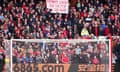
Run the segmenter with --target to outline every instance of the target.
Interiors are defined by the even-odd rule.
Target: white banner
[[[47,6],[47,8],[52,10],[51,13],[63,13],[67,14],[68,13],[69,5],[69,1],[67,0],[46,0]]]

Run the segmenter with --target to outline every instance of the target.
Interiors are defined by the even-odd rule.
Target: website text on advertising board
[[[64,65],[48,65],[46,64],[41,66],[43,67],[39,67],[39,65],[37,64],[22,64],[18,65],[20,64],[15,64],[13,68],[13,71],[16,72],[20,72],[18,71],[24,72],[28,71],[26,72],[33,72],[31,71],[36,72],[64,72]],[[32,65],[33,65],[33,66],[32,67]]]

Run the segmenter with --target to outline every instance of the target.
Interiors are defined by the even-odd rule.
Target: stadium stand
[[[70,1],[69,12],[68,14],[64,14],[56,13],[54,14],[50,12],[52,10],[47,9],[45,0],[4,0],[0,0],[0,39],[40,39],[44,38],[55,39],[85,39],[83,38],[89,39],[93,39],[99,36],[109,36],[107,37],[114,36],[120,36],[120,1],[118,0],[68,0]],[[1,48],[5,48],[2,46],[0,46]],[[3,41],[0,42],[2,44]]]
[[[12,44],[13,52],[13,63],[39,63],[37,64],[42,63],[53,63],[60,64],[58,63],[67,64],[72,64],[76,63],[83,64],[109,64],[109,45],[108,41],[99,41],[99,42],[97,41],[81,42],[82,40],[80,42],[76,43],[75,42],[73,43],[63,42],[65,41],[57,43],[55,42],[51,42],[53,41],[47,43],[46,41],[46,43],[40,42],[25,42],[28,40],[24,41],[14,41],[14,39]]]
[[[37,0],[18,0],[20,1],[14,0],[1,0],[0,7],[0,36],[1,34],[2,38],[9,39],[13,38],[30,39],[38,39],[42,38],[59,39],[67,38],[69,39],[86,37],[97,36],[106,36],[110,35],[115,36],[120,36],[120,6],[118,1],[116,0],[104,0],[106,1],[100,0],[75,0],[74,4],[70,4],[69,9],[69,13],[67,14],[54,13],[56,14],[50,13],[51,10],[46,8],[46,3],[45,1]],[[73,0],[69,1],[72,2],[72,1]]]

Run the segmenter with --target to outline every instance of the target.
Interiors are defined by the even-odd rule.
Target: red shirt
[[[25,11],[27,7],[26,5],[22,5],[22,7]]]
[[[43,25],[42,24],[41,28],[44,34],[46,31],[46,27]]]
[[[96,58],[92,60],[92,63],[95,64],[99,64],[99,60]]]
[[[30,14],[30,10],[26,9],[25,12],[26,14]]]
[[[62,44],[61,42],[61,47],[65,47],[68,43],[64,42]]]
[[[98,36],[98,27],[95,27],[95,35]]]
[[[16,57],[18,57],[18,52],[14,51],[13,52]]]
[[[111,15],[110,18],[111,20],[115,20],[115,16]]]
[[[68,32],[67,30],[63,30],[63,34],[65,38],[66,36],[67,38]]]
[[[82,12],[81,15],[81,17],[87,17],[88,15],[88,13],[86,12]]]
[[[19,58],[23,58],[23,54],[20,54]]]
[[[8,11],[12,9],[13,5],[11,4],[6,8]]]
[[[4,53],[4,50],[2,49],[0,49],[0,52],[3,53]]]
[[[63,54],[62,55],[62,63],[69,63],[69,58]]]
[[[106,35],[110,34],[110,29],[109,28],[105,28],[104,32],[105,34]]]
[[[18,37],[20,37],[20,29],[17,29],[15,30]]]
[[[4,29],[7,29],[7,24],[6,23],[3,25]]]
[[[102,50],[105,45],[102,43],[98,44],[99,51],[100,50]]]
[[[35,56],[40,54],[40,52],[38,51],[32,53],[35,55]]]
[[[18,15],[18,18],[21,18],[22,16],[20,12]]]

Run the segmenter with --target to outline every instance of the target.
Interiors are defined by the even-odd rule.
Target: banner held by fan
[[[68,11],[69,5],[69,1],[67,0],[46,0],[47,6],[47,8],[51,10],[51,13],[59,13],[68,14],[69,9]]]

